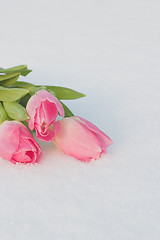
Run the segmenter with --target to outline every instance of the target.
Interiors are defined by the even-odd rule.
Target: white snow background
[[[69,87],[86,94],[86,98],[65,102],[75,114],[83,117],[92,122],[112,138],[114,143],[108,150],[108,155],[103,155],[101,159],[87,164],[65,155],[53,147],[52,143],[42,144],[43,156],[40,165],[26,166],[22,165],[18,166],[0,158],[0,239],[5,240],[106,240],[160,240],[160,0],[137,0],[133,1],[117,0],[67,0],[44,0],[26,0],[6,0],[1,2],[0,9],[0,66],[5,68],[23,64],[27,64],[34,71],[25,78],[19,79],[37,84],[56,85]]]

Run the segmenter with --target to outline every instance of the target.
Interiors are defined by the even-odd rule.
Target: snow
[[[108,150],[108,155],[103,155],[101,159],[87,164],[65,155],[55,148],[52,143],[42,144],[43,156],[40,164],[28,166],[15,165],[0,158],[0,238],[4,240],[43,240],[83,240],[133,240],[158,240],[160,236],[160,144],[160,66],[160,16],[159,12],[160,4],[158,0],[113,1],[105,0],[98,1],[83,0],[79,1],[67,0],[53,1],[49,0],[43,1],[5,0],[1,5],[0,23],[1,27],[0,49],[1,55],[1,67],[6,68],[21,64],[27,64],[34,71],[25,78],[20,79],[38,84],[42,84],[66,86],[87,94],[86,98],[73,101],[64,101],[74,113],[87,119],[96,125],[113,139],[114,143]]]

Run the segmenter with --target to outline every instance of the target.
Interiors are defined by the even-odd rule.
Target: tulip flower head
[[[68,118],[65,118],[61,120],[61,128],[59,132],[57,134],[53,142],[57,147],[65,153],[76,158],[85,162],[89,162],[93,159],[98,159],[102,154],[106,152],[107,147],[108,147],[113,143],[111,139],[104,133],[93,124],[90,122],[80,117],[72,117]]]
[[[63,118],[64,116],[64,111],[62,105],[58,100],[57,98],[47,91],[45,90],[41,90],[31,97],[28,102],[26,108],[27,113],[30,118],[28,121],[28,125],[30,129],[31,130],[35,129],[37,138],[43,141],[48,142],[54,139],[56,135],[60,128],[60,124],[59,121],[55,121],[58,115],[58,111]]]
[[[33,137],[29,130],[21,123],[17,121],[9,121],[5,120],[0,126],[0,157],[7,160],[11,161],[13,163],[35,163],[39,162],[40,158],[41,158],[42,152],[40,147]]]

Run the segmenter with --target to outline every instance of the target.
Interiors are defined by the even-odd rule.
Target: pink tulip
[[[60,122],[55,120],[57,119],[58,113],[58,111],[63,118],[64,116],[64,111],[62,105],[58,100],[57,98],[47,91],[45,90],[41,90],[31,97],[28,102],[26,108],[27,113],[30,118],[28,121],[29,127],[32,131],[34,128],[36,132],[37,138],[43,141],[48,142],[54,139],[56,135],[60,128]]]
[[[35,163],[39,162],[40,158],[41,158],[42,152],[40,147],[33,137],[29,130],[21,123],[17,121],[4,121],[0,126],[0,156],[4,159],[8,160],[15,164],[18,163]]]
[[[81,160],[85,162],[88,162],[92,160],[90,159],[97,159],[103,154],[101,153],[106,153],[106,151],[107,147],[111,145],[113,143],[111,139],[99,129],[94,125],[90,122],[80,117],[71,117],[69,118],[65,118],[61,120],[61,128],[53,142],[54,142],[56,146],[66,154],[67,154]]]

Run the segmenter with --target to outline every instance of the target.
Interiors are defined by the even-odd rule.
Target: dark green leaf
[[[20,104],[24,107],[26,107],[27,103],[29,100],[31,96],[30,94],[26,94],[25,96],[20,99]]]
[[[74,116],[74,115],[68,107],[61,101],[60,101],[63,107],[65,113],[65,117],[69,117]]]
[[[56,96],[55,92],[53,90],[49,89],[46,90],[49,92],[54,96]]]

